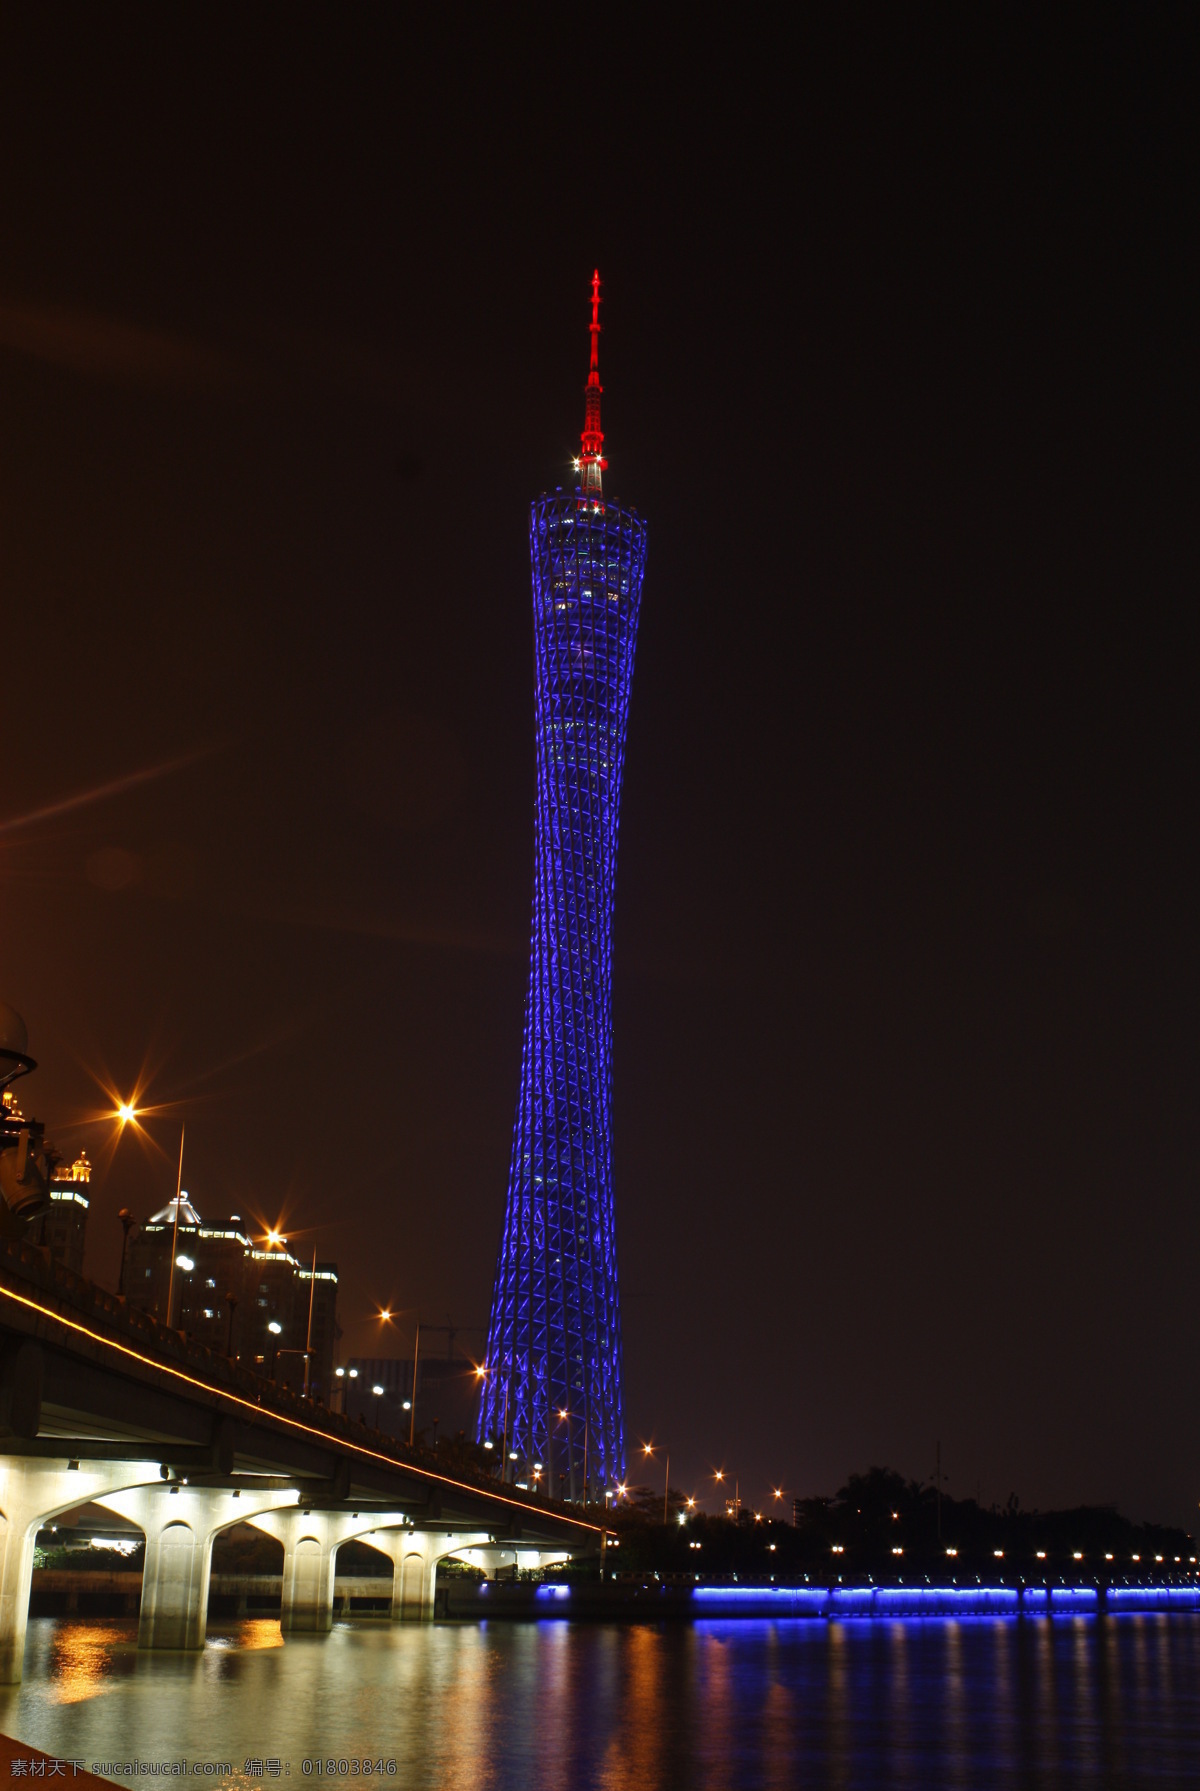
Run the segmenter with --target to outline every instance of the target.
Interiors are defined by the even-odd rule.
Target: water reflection
[[[127,1656],[133,1653],[130,1626],[117,1623],[77,1621],[55,1628],[48,1641],[46,1670],[54,1703],[67,1704],[93,1697],[110,1688],[121,1665],[128,1665]]]
[[[440,1791],[754,1791],[758,1788],[903,1786],[944,1791],[987,1785],[1191,1788],[1200,1782],[1200,1617],[1159,1614],[1112,1619],[926,1620],[890,1624],[711,1620],[690,1625],[342,1623],[329,1637],[283,1637],[272,1620],[251,1620],[217,1630],[203,1654],[138,1654],[134,1622],[32,1621],[24,1685],[0,1690],[0,1729],[62,1758],[225,1761],[231,1769],[206,1783],[247,1786],[246,1760],[276,1757],[301,1781],[304,1759],[394,1758],[396,1785]]]

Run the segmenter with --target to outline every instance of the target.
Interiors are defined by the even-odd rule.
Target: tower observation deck
[[[598,355],[600,280],[592,281],[591,355],[577,489],[534,501],[530,529],[536,682],[536,838],[532,933],[520,1087],[477,1433],[503,1450],[504,1477],[541,1483],[552,1495],[579,1498],[622,1481],[625,1467],[621,1349],[612,1168],[612,941],[620,797],[646,544],[645,523],[604,498]]]

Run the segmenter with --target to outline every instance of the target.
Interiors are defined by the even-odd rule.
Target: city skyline
[[[1177,1421],[1196,1391],[1189,1247],[1196,1157],[1193,626],[1184,110],[1152,30],[1100,21],[1059,62],[998,21],[980,45],[895,23],[805,56],[775,88],[740,84],[690,42],[619,63],[606,44],[601,137],[584,178],[566,53],[539,38],[506,61],[467,41],[435,96],[401,27],[363,15],[334,36],[244,19],[237,47],[168,19],[81,18],[55,33],[7,18],[5,266],[0,288],[0,560],[12,676],[0,831],[1,997],[23,1014],[40,1068],[27,1097],[68,1162],[89,1155],[88,1272],[115,1286],[124,1206],[148,1217],[174,1194],[180,1123],[199,1212],[239,1212],[337,1265],[348,1355],[410,1354],[414,1322],[486,1325],[521,1063],[534,828],[527,527],[530,496],[574,484],[583,274],[605,274],[607,498],[632,497],[653,523],[653,598],[642,613],[615,947],[614,1153],[627,1440],[670,1445],[672,1481],[695,1487],[717,1468],[818,1492],[873,1459],[927,1479],[939,1440],[952,1494],[1059,1507],[1097,1501],[1190,1526],[1200,1486],[1200,1447]],[[139,1091],[147,1153],[96,1116]]]

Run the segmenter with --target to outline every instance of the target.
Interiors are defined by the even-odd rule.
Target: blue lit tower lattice
[[[623,1481],[625,1468],[621,1349],[612,1168],[612,939],[620,796],[646,545],[646,526],[636,515],[604,500],[598,361],[599,274],[592,282],[591,354],[578,488],[534,501],[530,529],[536,675],[536,847],[531,949],[520,1088],[479,1418],[479,1436],[503,1448],[505,1477],[536,1478],[552,1494],[577,1498]]]

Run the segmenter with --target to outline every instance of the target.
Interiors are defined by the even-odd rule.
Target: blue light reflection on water
[[[32,1621],[24,1685],[0,1690],[0,1730],[63,1757],[233,1759],[235,1774],[205,1783],[249,1784],[240,1769],[246,1756],[279,1756],[298,1790],[303,1756],[396,1758],[396,1784],[422,1791],[609,1791],[749,1791],[775,1786],[912,1787],[925,1791],[972,1791],[978,1786],[1192,1787],[1200,1781],[1200,1615],[1163,1612],[1102,1618],[1078,1610],[1016,1622],[998,1615],[880,1619],[875,1622],[708,1618],[663,1624],[545,1623],[339,1624],[330,1636],[281,1639],[275,1622],[223,1626],[203,1654],[139,1655],[132,1622]]]

